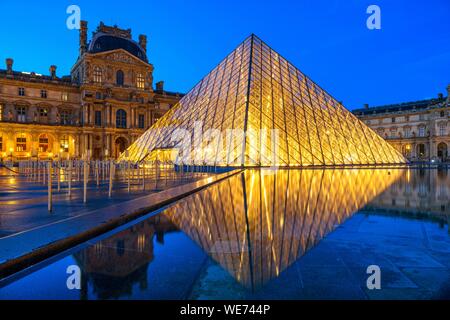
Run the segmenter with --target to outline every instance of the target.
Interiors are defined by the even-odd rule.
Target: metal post
[[[56,163],[57,167],[57,191],[60,192],[61,175],[61,163],[58,159],[57,165]]]
[[[113,175],[114,167],[113,162],[114,161],[110,160],[109,167],[109,190],[108,195],[110,199],[112,195],[113,181]]]
[[[83,177],[83,202],[86,203],[87,199],[87,192],[88,174],[88,165],[87,160],[84,160],[83,163],[83,170],[84,168]]]
[[[68,194],[70,198],[71,195],[71,191],[72,175],[72,162],[73,161],[69,160],[69,167],[68,171],[69,169],[68,178]]]
[[[52,212],[52,163],[50,162],[48,162],[48,211],[51,212]],[[44,175],[45,177],[45,174]]]
[[[127,161],[127,188],[129,194],[130,192],[130,161]]]

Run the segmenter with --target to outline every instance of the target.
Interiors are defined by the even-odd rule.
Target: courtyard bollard
[[[99,162],[97,159],[96,163],[95,168],[96,166],[96,179],[97,189],[99,186],[99,175],[100,177],[99,168]]]
[[[69,169],[68,176],[68,194],[70,198],[71,195],[71,191],[72,175],[72,169],[73,165],[71,159],[69,162],[69,167],[68,171]]]
[[[56,165],[57,165],[56,170],[57,168],[57,191],[60,192],[61,176],[61,163],[59,160]]]
[[[127,188],[129,194],[130,192],[130,163],[131,162],[127,161],[127,166],[126,170],[127,174]]]
[[[145,190],[145,176],[146,178],[145,171],[145,163],[142,170],[142,186],[144,192]]]
[[[87,199],[87,192],[88,174],[89,170],[88,168],[88,164],[86,160],[84,160],[83,163],[83,202],[86,203]]]
[[[48,211],[51,212],[52,212],[52,163],[50,162],[48,162]],[[45,177],[45,174],[44,175]]]
[[[113,179],[113,175],[114,167],[113,162],[111,159],[109,166],[109,190],[108,195],[110,199],[112,195]]]
[[[45,172],[46,166],[44,161],[43,166],[43,175],[42,173],[43,181],[43,185],[47,184],[46,183],[46,174]]]

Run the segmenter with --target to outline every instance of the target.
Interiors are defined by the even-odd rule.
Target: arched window
[[[137,88],[142,89],[146,88],[145,87],[145,81],[144,76],[140,73],[138,73],[137,76],[136,80],[137,82]]]
[[[97,65],[94,69],[93,75],[94,79],[94,82],[97,83],[102,83],[102,69],[98,66]]]
[[[126,128],[127,126],[127,116],[126,112],[122,109],[120,109],[116,111],[116,128]]]
[[[48,152],[49,150],[49,138],[47,134],[43,134],[39,136],[39,152]]]
[[[123,86],[124,82],[124,74],[122,70],[118,70],[116,73],[116,84],[120,86]]]
[[[3,137],[0,133],[0,152],[3,151]]]

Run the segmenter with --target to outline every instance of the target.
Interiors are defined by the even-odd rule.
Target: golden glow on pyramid
[[[278,170],[262,169],[246,170],[183,199],[166,209],[162,214],[168,218],[203,249],[215,261],[246,288],[258,288],[277,276],[318,243],[330,232],[377,196],[386,190],[404,174],[404,169],[372,169]],[[193,211],[196,214],[185,214]]]
[[[322,166],[349,165],[396,164],[406,163],[406,159],[382,138],[358,119],[326,92],[253,34],[244,41],[157,122],[122,154],[119,160],[141,161],[146,159],[155,158],[152,154],[161,150],[171,150],[174,160],[185,164],[227,166]]]

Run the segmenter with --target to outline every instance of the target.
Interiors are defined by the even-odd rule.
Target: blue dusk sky
[[[47,75],[50,64],[58,65],[57,75],[67,75],[78,55],[78,30],[69,30],[66,26],[66,8],[73,3],[81,7],[81,18],[88,21],[89,39],[100,21],[106,24],[132,29],[134,40],[141,34],[148,35],[148,57],[155,68],[154,81],[164,80],[166,90],[186,92],[250,34],[254,33],[344,104],[349,109],[359,108],[365,103],[377,105],[417,100],[436,97],[439,92],[446,94],[446,87],[450,82],[450,0],[370,0],[319,0],[263,1],[259,0],[221,1],[204,0],[188,1],[143,0],[139,1],[48,1],[12,1],[0,0],[0,38],[0,68],[5,68],[4,62],[7,57],[14,57],[14,69],[20,71],[33,71]],[[381,30],[369,30],[366,26],[367,15],[366,10],[370,4],[377,4],[381,10]]]

